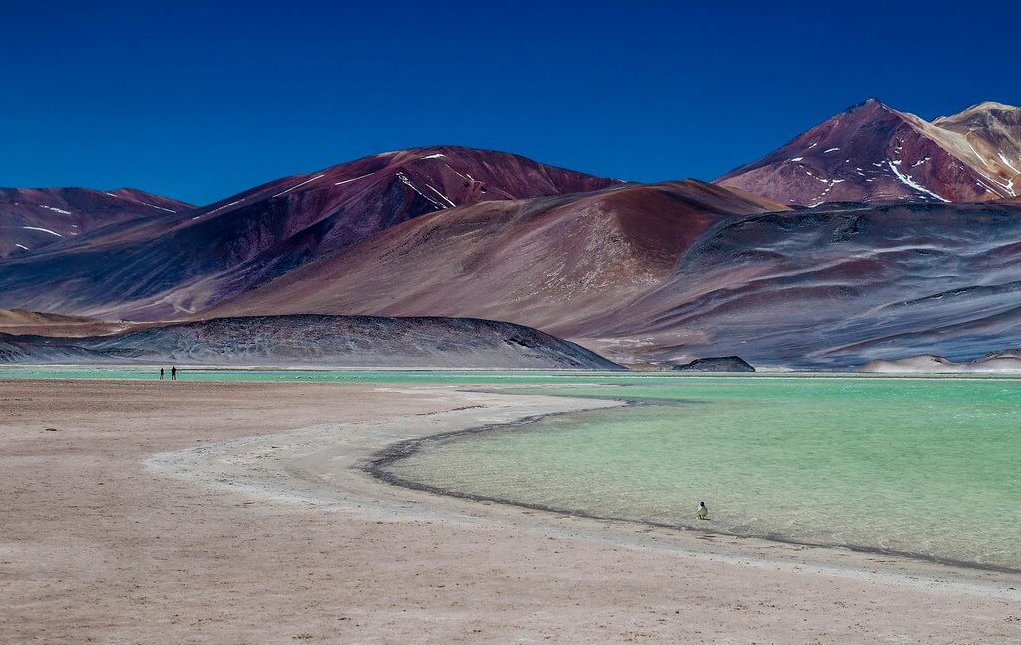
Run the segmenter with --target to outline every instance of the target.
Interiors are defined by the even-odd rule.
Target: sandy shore
[[[482,394],[435,387],[396,388],[342,384],[0,381],[0,642],[429,642],[636,641],[707,642],[1016,642],[1021,632],[1021,577],[848,552],[649,528],[448,498],[383,484],[358,468],[375,451],[406,438],[610,403],[547,397]]]

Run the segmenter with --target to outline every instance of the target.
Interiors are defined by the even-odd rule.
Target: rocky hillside
[[[746,190],[786,204],[814,207],[822,203],[855,202],[873,203],[990,201],[1021,195],[1021,109],[987,101],[957,114],[929,122],[912,114],[895,110],[872,98],[817,125],[760,160],[736,169],[716,180],[720,185]]]
[[[737,355],[762,368],[850,369],[873,360],[929,353],[959,360],[1000,347],[1021,345],[1021,312],[1016,303],[1021,277],[1021,202],[1010,196],[1016,124],[1013,108],[987,103],[930,124],[872,101],[800,137],[792,149],[740,176],[792,178],[813,189],[812,208],[792,208],[739,187],[690,180],[646,185],[628,184],[558,169],[503,153],[444,147],[379,154],[315,173],[273,181],[220,203],[192,211],[107,225],[23,256],[0,257],[0,306],[115,321],[90,331],[90,321],[30,321],[8,331],[57,335],[60,325],[83,337],[123,330],[123,319],[167,329],[166,321],[295,315],[436,316],[508,321],[569,339],[618,362],[676,364],[704,357]],[[295,342],[294,360],[313,360],[302,325],[275,322],[276,347]],[[188,356],[186,326],[152,339],[171,356]],[[96,346],[53,341],[60,352],[96,356]],[[251,345],[246,334],[222,334],[243,358]],[[852,160],[867,155],[873,169]],[[337,352],[329,348],[322,360],[336,360]],[[986,199],[956,204],[946,199]],[[131,324],[132,334],[149,332]]]
[[[678,261],[672,278],[616,312],[589,322],[587,346],[623,361],[625,356],[609,351],[627,338],[642,341],[634,346],[637,355],[664,360],[736,353],[756,366],[784,365],[830,369],[854,368],[873,359],[928,353],[959,359],[1005,346],[1021,346],[1021,207],[999,204],[914,204],[867,208],[831,208],[767,214],[729,220],[706,232]]]
[[[175,219],[191,211],[195,207],[178,201],[132,189],[121,189],[113,191],[102,191],[79,188],[0,188],[0,259],[9,256],[26,256],[57,244],[72,241],[79,236],[97,229],[114,225],[153,219]]]
[[[621,307],[672,277],[677,260],[710,227],[735,216],[765,213],[783,207],[765,200],[700,182],[689,181],[609,189],[585,194],[479,204],[422,217],[386,231],[350,249],[305,266],[264,287],[242,295],[202,315],[255,315],[261,313],[347,313],[389,315],[468,315],[535,326],[564,337],[581,334],[589,329],[586,321],[611,315],[626,321],[628,314]]]
[[[517,368],[528,369],[620,369],[617,365],[577,345],[527,327],[499,322],[466,318],[394,318],[359,316],[310,316],[306,315],[229,318],[157,326],[105,336],[78,338],[0,335],[0,361],[7,363],[38,364],[70,363],[352,367]]]
[[[146,320],[173,319],[200,311],[322,257],[339,252],[386,229],[420,216],[475,203],[576,193],[618,186],[619,182],[552,167],[511,154],[454,147],[433,147],[375,155],[313,173],[276,180],[195,211],[168,226],[136,226],[109,235],[64,245],[50,253],[9,260],[0,274],[0,306]]]

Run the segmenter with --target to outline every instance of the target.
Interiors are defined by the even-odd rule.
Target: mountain
[[[746,190],[780,202],[813,207],[823,203],[960,202],[997,200],[1021,195],[1021,109],[996,103],[982,103],[953,116],[936,119],[930,123],[915,115],[895,110],[872,98],[817,125],[764,158],[734,170],[716,180],[720,185]]]
[[[1021,205],[923,203],[875,206],[854,205],[785,212],[698,181],[629,187],[581,195],[483,205],[451,210],[397,226],[338,255],[308,265],[203,314],[223,316],[273,312],[473,315],[527,324],[574,341],[618,362],[682,362],[709,356],[737,355],[757,366],[848,370],[873,359],[916,353],[938,353],[958,358],[1021,342]]]
[[[685,181],[639,186],[627,186],[580,194],[477,204],[419,218],[389,229],[341,253],[306,265],[261,288],[243,294],[200,315],[241,315],[297,313],[473,316],[527,324],[559,335],[574,336],[587,330],[586,321],[610,315],[628,316],[620,307],[671,277],[677,260],[708,228],[728,218],[785,209],[776,203],[702,182]]]
[[[990,200],[992,193],[1011,198],[1021,197],[1021,108],[993,102],[984,102],[969,108],[956,115],[936,119],[932,122],[941,144],[967,163],[981,176]]]
[[[617,365],[581,347],[527,327],[500,322],[460,318],[399,318],[320,316],[282,316],[221,319],[147,327],[117,334],[74,339],[0,334],[0,362],[38,364],[69,363],[227,365],[406,367],[621,369]]]
[[[174,357],[197,343],[198,355],[212,357],[232,342],[239,361],[248,354],[246,334],[262,342],[297,343],[306,349],[273,350],[273,360],[316,360],[300,335],[312,333],[303,321],[203,324],[209,319],[299,316],[471,317],[527,325],[583,345],[617,362],[677,364],[704,357],[738,356],[762,368],[850,369],[875,359],[928,354],[963,360],[998,347],[1021,346],[1021,202],[1005,194],[960,204],[942,200],[961,197],[982,162],[986,185],[1010,186],[1016,124],[1013,108],[985,103],[932,124],[869,101],[801,141],[816,172],[846,142],[847,153],[885,155],[886,175],[877,169],[859,182],[826,180],[834,199],[863,199],[794,209],[740,187],[689,180],[646,185],[630,184],[557,169],[508,154],[449,147],[415,149],[369,157],[307,175],[277,180],[201,209],[107,224],[30,253],[0,259],[0,307],[144,322],[140,325],[108,324],[18,313],[8,315],[21,340],[6,340],[12,353],[47,344],[31,335],[131,335],[168,327],[161,320],[190,321],[188,325],[107,346],[94,339],[86,346],[64,338],[52,341],[65,358],[78,351],[97,360],[155,343]],[[826,172],[838,173],[850,156]],[[769,163],[758,176],[769,178]]]
[[[705,356],[737,354],[756,366],[793,366],[817,369],[848,369],[874,359],[919,354],[940,354],[958,360],[1004,346],[1021,346],[1021,204],[894,204],[869,208],[839,207],[756,215],[724,221],[701,236],[678,261],[671,278],[627,306],[627,317],[613,313],[587,322],[587,333],[571,338],[620,362],[639,359],[677,362]],[[621,341],[642,341],[630,347]]]
[[[189,213],[187,217],[169,222],[141,223],[103,236],[77,240],[46,253],[8,260],[0,274],[0,306],[144,320],[175,319],[197,312],[322,257],[343,250],[383,230],[419,216],[474,203],[577,193],[624,184],[550,166],[506,153],[445,146],[378,154],[317,172],[273,181]]]
[[[81,188],[42,188],[36,189],[0,188],[0,259],[14,255],[26,255],[108,225],[172,217],[191,211],[194,207],[183,202],[133,189],[121,189],[107,192]]]

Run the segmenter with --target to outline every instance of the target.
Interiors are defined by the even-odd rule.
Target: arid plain
[[[592,520],[438,496],[383,484],[358,467],[376,450],[406,438],[612,402],[471,392],[469,388],[337,384],[7,380],[0,383],[0,629],[2,642],[526,642],[552,640],[714,642],[1009,642],[1021,632],[1021,581],[1010,574],[950,569],[922,562]]]

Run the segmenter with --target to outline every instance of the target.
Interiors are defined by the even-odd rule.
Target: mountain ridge
[[[9,270],[0,274],[0,306],[151,320],[182,318],[286,273],[299,266],[348,247],[387,228],[419,216],[466,204],[580,192],[627,185],[621,182],[545,165],[517,155],[455,147],[430,147],[373,155],[308,174],[271,181],[169,221],[135,223],[105,237],[83,239],[49,254],[8,260]],[[79,278],[71,284],[67,278],[73,273]]]
[[[80,235],[105,227],[149,220],[179,217],[191,211],[195,206],[166,197],[128,188],[105,191],[87,188],[0,188],[0,259],[11,256],[24,256],[65,243]]]
[[[593,317],[632,298],[671,274],[679,255],[716,221],[744,214],[758,214],[786,207],[751,195],[738,195],[713,184],[689,180],[656,184],[627,186],[566,196],[479,204],[451,210],[394,227],[344,252],[304,266],[256,290],[246,292],[199,315],[250,315],[258,311],[411,315],[460,313],[479,317],[501,319],[551,330],[560,335],[572,335],[586,317]],[[411,283],[401,277],[412,266],[418,279]]]
[[[724,186],[744,189],[784,203],[813,207],[830,202],[889,203],[903,201],[943,202],[984,201],[1016,197],[1021,189],[1021,109],[994,102],[981,102],[955,115],[938,118],[930,122],[910,113],[899,111],[875,99],[868,99],[810,128],[776,150],[757,160],[737,168],[714,180]]]

